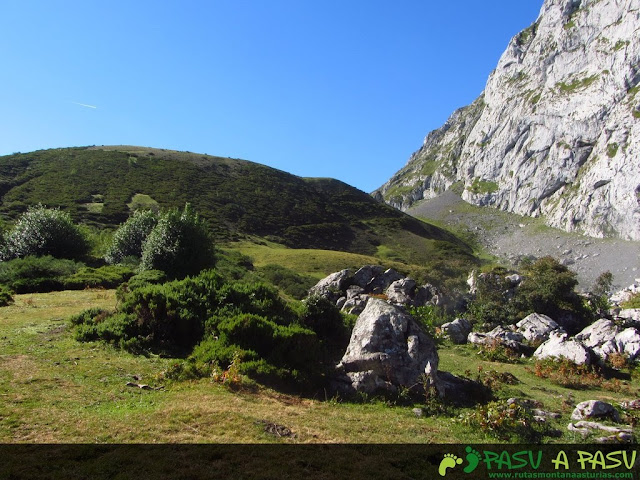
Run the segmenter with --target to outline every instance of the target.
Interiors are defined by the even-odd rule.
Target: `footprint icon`
[[[462,470],[466,473],[470,473],[474,471],[478,466],[480,462],[481,458],[480,452],[474,449],[470,446],[467,446],[465,450],[467,453],[466,458],[468,465]]]
[[[456,466],[462,463],[463,461],[462,459],[453,454],[445,454],[443,459],[440,464],[439,469],[439,474],[444,477],[446,474],[448,469]]]

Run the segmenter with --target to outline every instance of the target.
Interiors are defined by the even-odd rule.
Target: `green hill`
[[[454,253],[463,257],[472,255],[469,247],[445,230],[413,218],[374,200],[367,194],[338,180],[301,178],[272,168],[247,161],[185,152],[126,146],[53,149],[0,157],[0,215],[13,220],[30,205],[39,203],[68,211],[76,221],[100,227],[112,228],[124,221],[137,205],[163,208],[180,207],[189,201],[206,221],[218,242],[258,236],[290,247],[337,250],[415,263],[431,260],[438,255],[449,256]]]

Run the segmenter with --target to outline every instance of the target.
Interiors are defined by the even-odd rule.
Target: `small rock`
[[[572,414],[571,418],[575,420],[582,420],[596,418],[608,418],[616,422],[620,422],[620,417],[618,411],[611,404],[597,400],[589,400],[578,404]],[[581,425],[576,424],[577,427],[581,428]]]

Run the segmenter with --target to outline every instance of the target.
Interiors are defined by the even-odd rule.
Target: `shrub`
[[[69,214],[56,209],[48,209],[40,205],[29,208],[18,220],[13,229],[6,235],[3,255],[4,259],[22,258],[28,256],[44,256],[49,255],[59,258],[79,258],[88,251],[88,244],[87,240],[79,228],[73,223]]]
[[[525,443],[537,443],[541,441],[544,435],[550,433],[550,429],[545,423],[537,423],[530,411],[516,402],[508,403],[504,399],[479,406],[474,410],[462,417],[462,422],[479,429],[503,441],[513,440]]]
[[[0,284],[4,284],[17,293],[23,293],[46,292],[54,290],[59,290],[64,288],[64,279],[73,275],[84,265],[73,260],[61,259],[57,259],[50,256],[39,257],[29,256],[24,258],[19,258],[0,263]]]
[[[144,242],[142,248],[141,270],[162,270],[171,278],[182,278],[188,275],[196,274],[203,269],[213,265],[213,245],[205,225],[193,211],[190,205],[186,204],[182,213],[175,209],[169,211],[163,214]]]
[[[116,230],[111,244],[105,256],[105,261],[110,264],[117,264],[122,263],[129,257],[142,258],[142,247],[149,234],[158,223],[158,218],[157,214],[149,210],[136,210],[133,215]]]
[[[634,293],[629,299],[621,303],[621,307],[626,308],[640,308],[640,293]]]
[[[85,267],[80,268],[77,272],[61,279],[64,289],[70,289],[97,288],[97,287],[110,288],[115,288],[133,276],[134,272],[130,267],[115,265],[110,265],[97,268]]]
[[[13,294],[13,293],[9,288],[4,285],[0,285],[0,307],[5,306],[7,306],[14,303]]]
[[[476,293],[475,297],[468,307],[468,312],[469,316],[475,323],[482,324],[509,324],[514,323],[517,319],[513,304],[511,302],[513,291],[510,284],[504,277],[509,274],[503,267],[497,267],[488,272],[477,276],[476,283]]]
[[[584,321],[588,319],[589,315],[585,308],[581,299],[575,291],[577,284],[576,274],[560,263],[552,257],[544,257],[524,267],[523,272],[524,279],[517,291],[515,299],[516,305],[525,315],[534,312],[547,315],[552,318],[557,319],[567,315],[567,314],[576,316]]]

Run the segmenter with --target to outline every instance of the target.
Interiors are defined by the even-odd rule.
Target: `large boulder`
[[[371,298],[357,320],[347,349],[338,367],[338,371],[343,374],[343,385],[348,392],[358,391],[369,394],[378,393],[395,393],[399,387],[411,388],[424,386],[425,383],[439,388],[437,375],[438,357],[436,347],[432,339],[425,333],[411,316],[401,309],[377,298]]]
[[[623,330],[616,335],[614,341],[618,352],[627,356],[632,361],[637,360],[640,356],[640,334],[636,328],[629,327]]]
[[[371,293],[378,294],[383,294],[388,288],[391,284],[397,281],[406,278],[394,269],[388,269],[381,274],[377,275],[364,287],[366,291]]]
[[[341,298],[348,287],[353,283],[354,278],[353,271],[346,269],[341,271],[333,273],[321,280],[309,290],[309,296],[322,296],[334,302]]]
[[[386,293],[387,298],[390,303],[404,305],[413,303],[413,299],[416,291],[416,282],[408,277],[395,281],[387,288]]]
[[[539,344],[544,342],[549,339],[551,332],[561,330],[561,328],[556,322],[546,315],[536,313],[532,313],[517,323],[516,322],[517,331],[523,335],[526,340],[533,344]]]
[[[578,404],[574,410],[571,417],[574,420],[579,420],[602,419],[608,418],[619,423],[620,417],[618,412],[611,404],[597,400],[589,400]]]
[[[540,345],[533,354],[534,358],[541,359],[553,358],[558,359],[564,358],[578,365],[591,364],[593,359],[590,350],[580,342],[569,338],[567,334],[554,332],[550,336],[549,340]]]
[[[573,338],[589,348],[599,357],[601,361],[605,361],[610,354],[618,352],[618,348],[615,341],[616,335],[622,330],[610,320],[606,319],[601,319],[586,327]]]
[[[353,277],[353,283],[364,289],[366,289],[370,282],[376,277],[384,273],[385,270],[384,267],[377,265],[366,265],[357,270]]]
[[[451,322],[446,323],[441,326],[442,333],[446,336],[450,338],[453,343],[458,344],[463,344],[467,343],[468,337],[472,330],[471,324],[466,319],[458,318]]]

